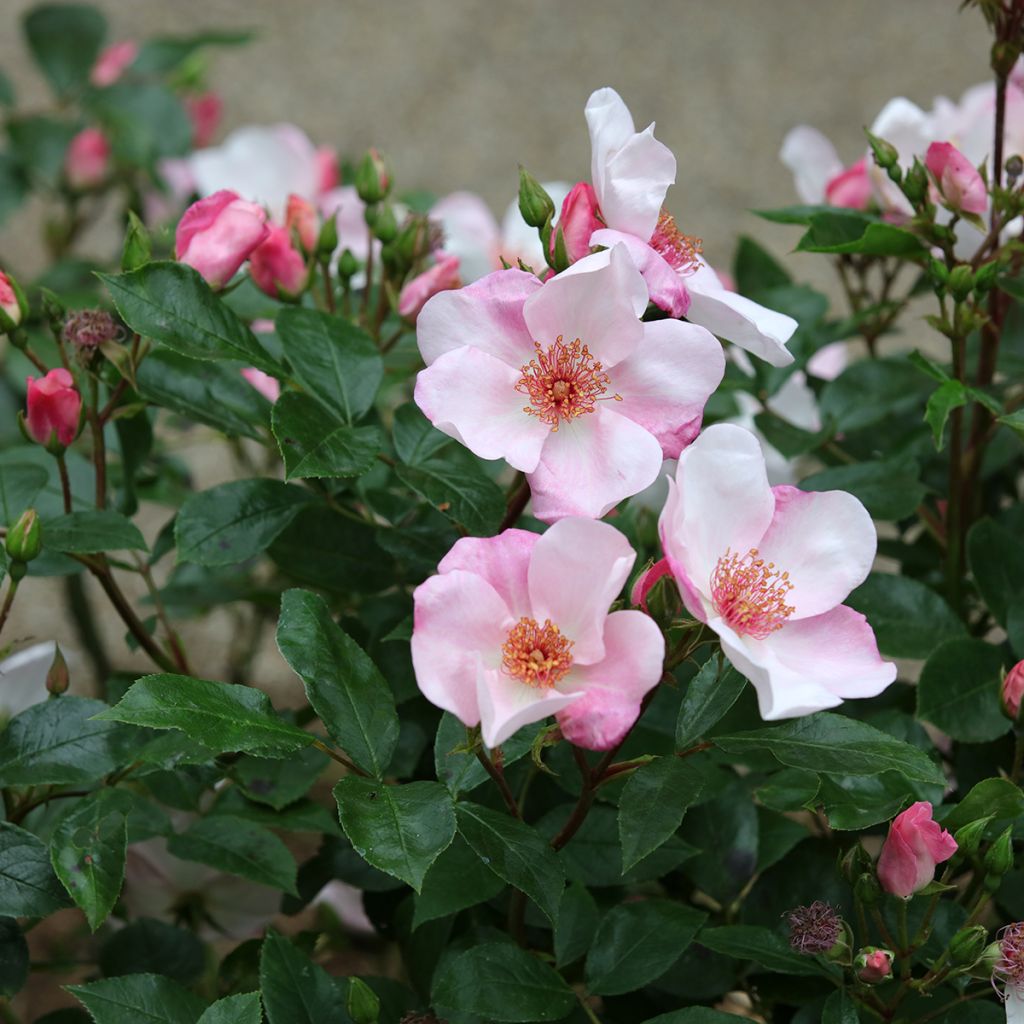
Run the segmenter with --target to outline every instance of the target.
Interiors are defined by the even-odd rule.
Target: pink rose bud
[[[894,819],[878,860],[877,872],[880,883],[886,892],[906,899],[929,884],[934,878],[936,865],[950,859],[957,851],[958,845],[950,833],[939,826],[932,818],[933,810],[931,803],[921,801],[913,804]]]
[[[134,40],[124,40],[110,45],[101,52],[90,72],[90,83],[99,88],[110,86],[118,80],[126,69],[135,61],[139,51],[139,45]]]
[[[1001,696],[1003,709],[1006,715],[1013,721],[1017,721],[1020,715],[1021,704],[1024,693],[1024,659],[1013,666],[1007,674],[1002,684]]]
[[[290,229],[276,224],[270,224],[266,239],[250,254],[249,270],[253,280],[263,292],[273,298],[295,298],[305,290],[309,275],[304,257],[294,246]]]
[[[671,575],[672,571],[667,559],[662,559],[649,567],[637,578],[631,591],[630,600],[631,604],[649,613],[647,605],[647,597],[657,582],[666,575]]]
[[[213,288],[223,287],[233,276],[255,248],[269,236],[265,210],[257,204],[243,200],[233,191],[221,190],[191,205],[185,212],[176,230],[175,245],[177,259],[197,270]]]
[[[892,976],[893,953],[889,950],[873,947],[866,947],[859,951],[855,961],[855,967],[858,979],[866,984],[872,985],[883,982]]]
[[[825,199],[828,204],[837,207],[859,210],[866,210],[871,199],[872,190],[865,157],[833,177],[825,185]]]
[[[280,384],[277,379],[255,368],[245,368],[240,371],[242,376],[251,386],[272,403],[276,402],[280,394]]]
[[[4,333],[13,329],[19,325],[24,318],[25,310],[23,297],[12,279],[4,272],[0,270],[0,333]]]
[[[955,146],[947,142],[934,142],[929,146],[925,158],[925,166],[934,178],[931,197],[933,202],[941,203],[953,209],[967,213],[982,214],[987,210],[988,202],[985,184],[979,172]]]
[[[77,434],[81,405],[81,397],[74,386],[74,380],[70,372],[62,368],[50,370],[42,379],[27,377],[27,426],[30,434],[39,444],[47,445],[54,433],[60,445],[66,447],[71,444]]]
[[[552,233],[551,250],[554,255],[558,228],[562,231],[566,252],[570,263],[575,262],[590,253],[590,239],[593,232],[605,226],[599,217],[599,206],[594,188],[588,182],[578,182],[570,191],[563,202],[556,230]]]
[[[403,287],[400,294],[398,312],[405,319],[414,322],[427,301],[440,292],[461,287],[459,257],[438,251],[435,255],[435,263],[431,268],[414,278]]]
[[[210,145],[216,136],[221,122],[223,110],[223,100],[219,94],[212,91],[186,97],[184,102],[186,110],[192,123],[194,148],[202,148]]]
[[[317,171],[319,195],[328,192],[340,185],[341,178],[337,155],[335,151],[329,147],[325,146],[317,149],[315,155],[315,164]]]
[[[80,131],[71,141],[65,154],[64,173],[68,184],[75,190],[85,190],[98,186],[105,180],[109,173],[111,150],[105,135],[97,128],[91,127]]]
[[[319,228],[316,210],[308,200],[292,192],[288,198],[285,216],[285,223],[290,232],[297,234],[300,242],[307,253],[312,253],[316,246]]]

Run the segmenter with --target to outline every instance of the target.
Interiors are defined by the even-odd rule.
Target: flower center
[[[1004,927],[997,937],[1000,943],[1000,957],[994,968],[994,973],[1008,985],[1018,989],[1024,989],[1024,922],[1017,922]]]
[[[536,357],[520,368],[522,374],[515,387],[518,392],[529,397],[530,404],[522,411],[538,417],[556,432],[561,421],[568,421],[595,411],[595,406],[608,389],[610,378],[603,370],[602,363],[594,359],[587,346],[577,339],[567,346],[560,335],[554,343],[546,348],[535,342]],[[621,396],[616,394],[608,397],[621,402]]]
[[[757,549],[753,548],[743,556],[732,553],[730,549],[719,559],[711,575],[711,595],[713,606],[722,618],[738,633],[759,639],[763,639],[782,627],[795,608],[786,604],[787,595],[793,588],[788,572],[778,570],[773,563],[767,563],[759,557]]]
[[[533,618],[523,617],[510,630],[502,649],[502,668],[509,675],[532,687],[541,688],[551,688],[567,674],[572,664],[571,650],[573,642],[562,635],[558,627],[547,618],[542,626]]]
[[[663,209],[660,214],[657,224],[649,244],[677,271],[692,272],[699,265],[702,252],[702,240],[682,233],[677,226],[674,217]]]

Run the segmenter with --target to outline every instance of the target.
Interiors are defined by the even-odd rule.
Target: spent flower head
[[[804,955],[812,955],[828,953],[837,943],[842,929],[841,919],[834,908],[826,902],[817,900],[809,905],[796,907],[786,914],[790,932],[789,942],[793,950]]]

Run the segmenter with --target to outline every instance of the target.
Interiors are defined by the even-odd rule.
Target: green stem
[[[7,592],[2,607],[0,607],[0,633],[1,633],[9,615],[18,587],[18,581],[12,577],[9,581]]]
[[[501,767],[493,762],[481,746],[476,746],[475,753],[477,758],[497,786],[511,815],[517,818],[521,817],[517,802],[508,784]]]

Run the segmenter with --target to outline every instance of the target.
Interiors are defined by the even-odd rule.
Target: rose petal
[[[507,529],[498,536],[485,538],[471,537],[460,538],[438,565],[438,572],[443,574],[456,570],[465,570],[485,579],[502,598],[514,619],[532,615],[527,580],[527,573],[531,555],[539,538],[538,534],[518,529]]]
[[[568,706],[581,696],[581,692],[563,692],[553,689],[532,687],[497,670],[485,670],[481,668],[478,679],[477,698],[480,710],[480,724],[484,744],[491,749],[503,743],[525,725],[542,720]]]

